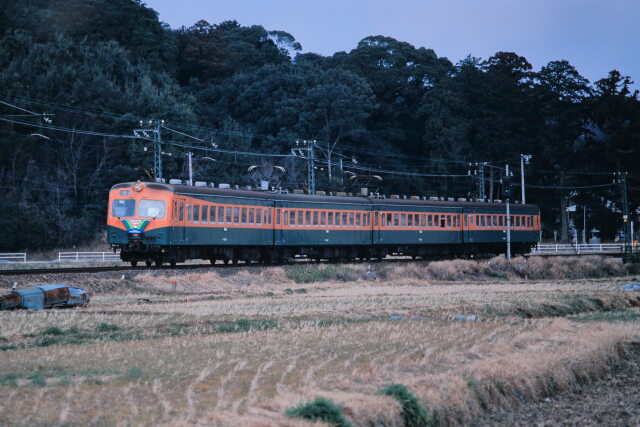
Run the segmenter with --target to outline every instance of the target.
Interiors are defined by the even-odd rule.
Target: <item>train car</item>
[[[107,225],[108,241],[114,249],[120,249],[121,258],[135,266],[139,262],[160,265],[167,262],[172,265],[191,259],[230,262],[265,262],[288,259],[299,256],[316,259],[356,259],[383,258],[389,254],[409,255],[415,257],[467,256],[504,252],[506,239],[506,213],[504,203],[489,203],[394,199],[287,194],[158,183],[135,182],[114,185],[110,193]],[[514,253],[524,253],[537,242],[540,225],[539,210],[536,206],[513,204],[511,210],[511,239]]]

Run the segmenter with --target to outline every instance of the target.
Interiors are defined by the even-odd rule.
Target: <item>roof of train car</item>
[[[205,194],[233,197],[251,198],[263,200],[297,201],[306,202],[318,202],[342,204],[362,204],[408,206],[458,207],[477,208],[500,208],[504,203],[458,201],[399,199],[386,199],[346,196],[324,196],[303,194],[281,193],[276,193],[248,190],[214,188],[149,182],[142,182],[145,186],[151,189],[165,190],[180,194],[188,195]],[[515,203],[511,205],[513,210],[539,210],[538,205],[528,204],[519,204]],[[136,182],[115,184],[112,189],[132,187]]]

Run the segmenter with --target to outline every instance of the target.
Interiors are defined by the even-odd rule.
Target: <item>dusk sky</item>
[[[262,24],[267,30],[282,30],[290,33],[303,45],[303,51],[330,55],[337,51],[348,51],[356,47],[359,40],[370,35],[385,35],[419,46],[432,48],[438,56],[445,56],[455,63],[470,54],[485,59],[498,51],[513,51],[527,58],[536,70],[551,60],[566,59],[592,82],[607,75],[608,71],[615,68],[636,80],[635,88],[640,87],[640,0],[345,0],[328,0],[311,2],[296,0],[231,0],[227,1],[207,0],[146,0],[147,5],[158,11],[161,19],[172,27],[189,26],[202,18],[213,24],[233,19],[244,25]]]

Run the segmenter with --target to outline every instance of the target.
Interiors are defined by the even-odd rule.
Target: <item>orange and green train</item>
[[[503,253],[506,249],[506,220],[505,203],[463,202],[289,194],[156,183],[134,182],[117,184],[110,191],[107,226],[109,243],[115,249],[120,249],[122,259],[135,265],[139,262],[173,265],[191,259],[221,260],[225,262],[274,262],[299,257],[330,260],[383,258],[388,255],[405,255],[416,257],[472,256]],[[536,205],[511,204],[511,240],[513,253],[524,253],[537,243],[540,229],[540,211]]]

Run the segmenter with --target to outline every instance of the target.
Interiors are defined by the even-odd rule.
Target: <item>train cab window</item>
[[[246,224],[247,222],[247,208],[242,208],[241,213],[241,222],[242,224]]]
[[[112,207],[112,216],[117,218],[124,217],[131,217],[135,215],[135,200],[131,199],[117,199],[113,200]]]
[[[313,226],[316,227],[319,225],[319,215],[318,211],[313,211]]]
[[[216,223],[216,207],[214,206],[210,206],[209,210],[210,212],[210,223]]]
[[[138,212],[138,216],[145,218],[152,218],[161,219],[165,217],[165,209],[166,203],[161,200],[151,200],[143,199],[139,201]]]
[[[262,220],[262,210],[260,209],[256,209],[256,214],[255,216],[256,224],[261,225],[263,221]]]

